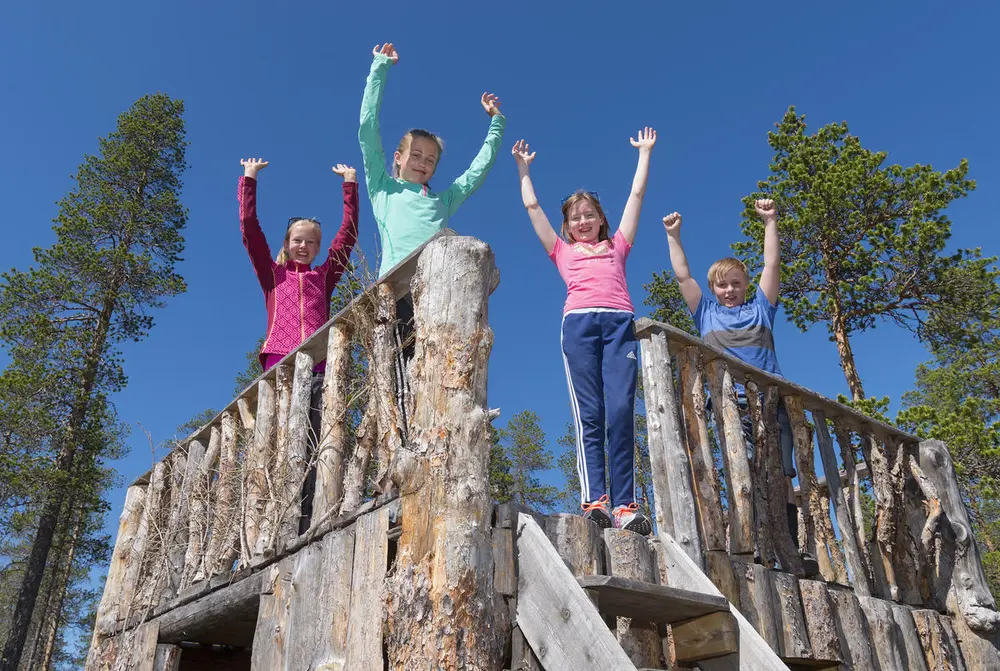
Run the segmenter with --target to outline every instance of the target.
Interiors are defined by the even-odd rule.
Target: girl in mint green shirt
[[[373,48],[374,59],[366,84],[361,109],[359,135],[368,193],[381,239],[380,278],[418,247],[447,225],[450,217],[473,192],[481,186],[494,162],[501,143],[506,121],[499,109],[500,100],[494,94],[484,93],[480,102],[491,119],[486,140],[470,167],[443,192],[438,193],[431,191],[428,184],[435,171],[443,149],[440,138],[427,131],[418,129],[410,130],[401,140],[394,154],[392,176],[387,172],[385,156],[380,136],[379,117],[385,83],[390,66],[398,62],[399,56],[392,43]]]

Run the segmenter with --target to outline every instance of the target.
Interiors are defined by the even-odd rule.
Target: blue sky
[[[185,100],[189,147],[183,199],[190,212],[182,272],[190,289],[159,312],[150,338],[124,347],[130,384],[115,400],[121,419],[133,426],[131,454],[116,465],[127,483],[153,461],[141,424],[157,443],[172,436],[175,427],[205,407],[222,407],[231,399],[234,376],[267,323],[263,302],[239,236],[235,192],[241,156],[264,156],[272,162],[260,183],[261,220],[277,248],[287,216],[304,214],[339,223],[339,180],[329,172],[333,162],[362,163],[356,136],[360,101],[374,43],[394,41],[402,58],[390,74],[382,117],[384,143],[391,147],[409,127],[426,127],[443,135],[447,149],[433,183],[440,187],[462,172],[479,148],[489,123],[477,100],[485,89],[499,94],[509,123],[502,153],[488,180],[451,221],[453,229],[486,240],[495,250],[502,283],[490,302],[490,321],[496,337],[491,363],[490,406],[502,408],[501,424],[525,407],[538,413],[553,445],[570,417],[558,336],[564,285],[536,239],[521,205],[510,145],[524,136],[539,153],[532,170],[542,206],[555,218],[562,196],[579,187],[598,190],[613,223],[621,214],[636,162],[627,137],[646,124],[659,130],[643,215],[627,272],[638,314],[645,314],[643,283],[669,263],[660,216],[678,209],[684,216],[683,239],[697,277],[739,237],[740,198],[768,173],[766,133],[792,103],[813,128],[844,119],[868,148],[888,151],[890,163],[929,163],[944,171],[967,157],[978,191],[950,208],[954,246],[981,246],[987,255],[1000,254],[996,217],[1000,164],[995,120],[1000,117],[993,38],[1000,11],[990,4],[884,3],[572,3],[285,3],[247,2],[7,3],[0,12],[0,125],[6,132],[0,178],[5,220],[0,268],[29,266],[32,247],[51,244],[55,202],[73,186],[69,177],[137,97],[157,90]],[[886,325],[854,339],[857,362],[869,394],[897,397],[912,385],[914,367],[928,356],[909,334]],[[821,327],[804,334],[782,318],[775,331],[779,357],[786,376],[830,397],[847,390],[834,347]],[[361,247],[373,256],[376,230],[362,193]],[[124,493],[114,491],[108,527],[113,534]]]

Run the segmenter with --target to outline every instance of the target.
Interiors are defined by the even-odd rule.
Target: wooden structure
[[[918,440],[803,388],[744,365],[667,324],[638,320],[658,533],[650,540],[625,531],[602,531],[578,515],[547,515],[488,500],[486,370],[493,337],[486,320],[488,298],[498,279],[491,251],[482,242],[449,234],[431,241],[235,399],[219,416],[187,438],[129,488],[87,665],[88,669],[461,669],[751,669],[824,668],[897,670],[1000,668],[997,633],[1000,617],[989,593],[945,445]],[[393,387],[395,301],[409,291],[415,305],[416,353],[409,365],[408,427],[402,427]],[[795,430],[801,537],[788,534],[775,412],[782,398]],[[735,381],[749,388],[757,449],[748,456],[732,391]],[[321,359],[327,362],[320,436],[312,435],[309,417],[311,372]],[[806,548],[819,558],[821,574],[806,580],[798,554]],[[715,399],[715,431],[704,411],[707,388]],[[303,483],[315,472],[315,494],[305,501]]]

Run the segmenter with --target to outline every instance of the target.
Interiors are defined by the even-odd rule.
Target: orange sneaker
[[[650,534],[652,530],[651,524],[644,514],[639,511],[639,506],[634,502],[627,505],[623,505],[615,507],[612,513],[615,528],[628,530],[646,536]]]
[[[606,494],[596,501],[581,504],[581,508],[584,510],[583,517],[597,524],[599,528],[604,529],[611,528],[612,524],[612,520],[609,514],[609,499]]]

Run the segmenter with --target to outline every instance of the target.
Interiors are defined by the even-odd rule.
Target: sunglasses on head
[[[308,217],[289,217],[288,222],[286,230],[291,228],[292,225],[300,221],[304,221],[313,223],[318,226],[322,226],[321,225],[320,221],[316,219]]]
[[[594,191],[577,191],[565,197],[561,201],[561,205],[566,203],[567,200],[578,193],[582,193],[598,201],[600,200],[598,192]]]

